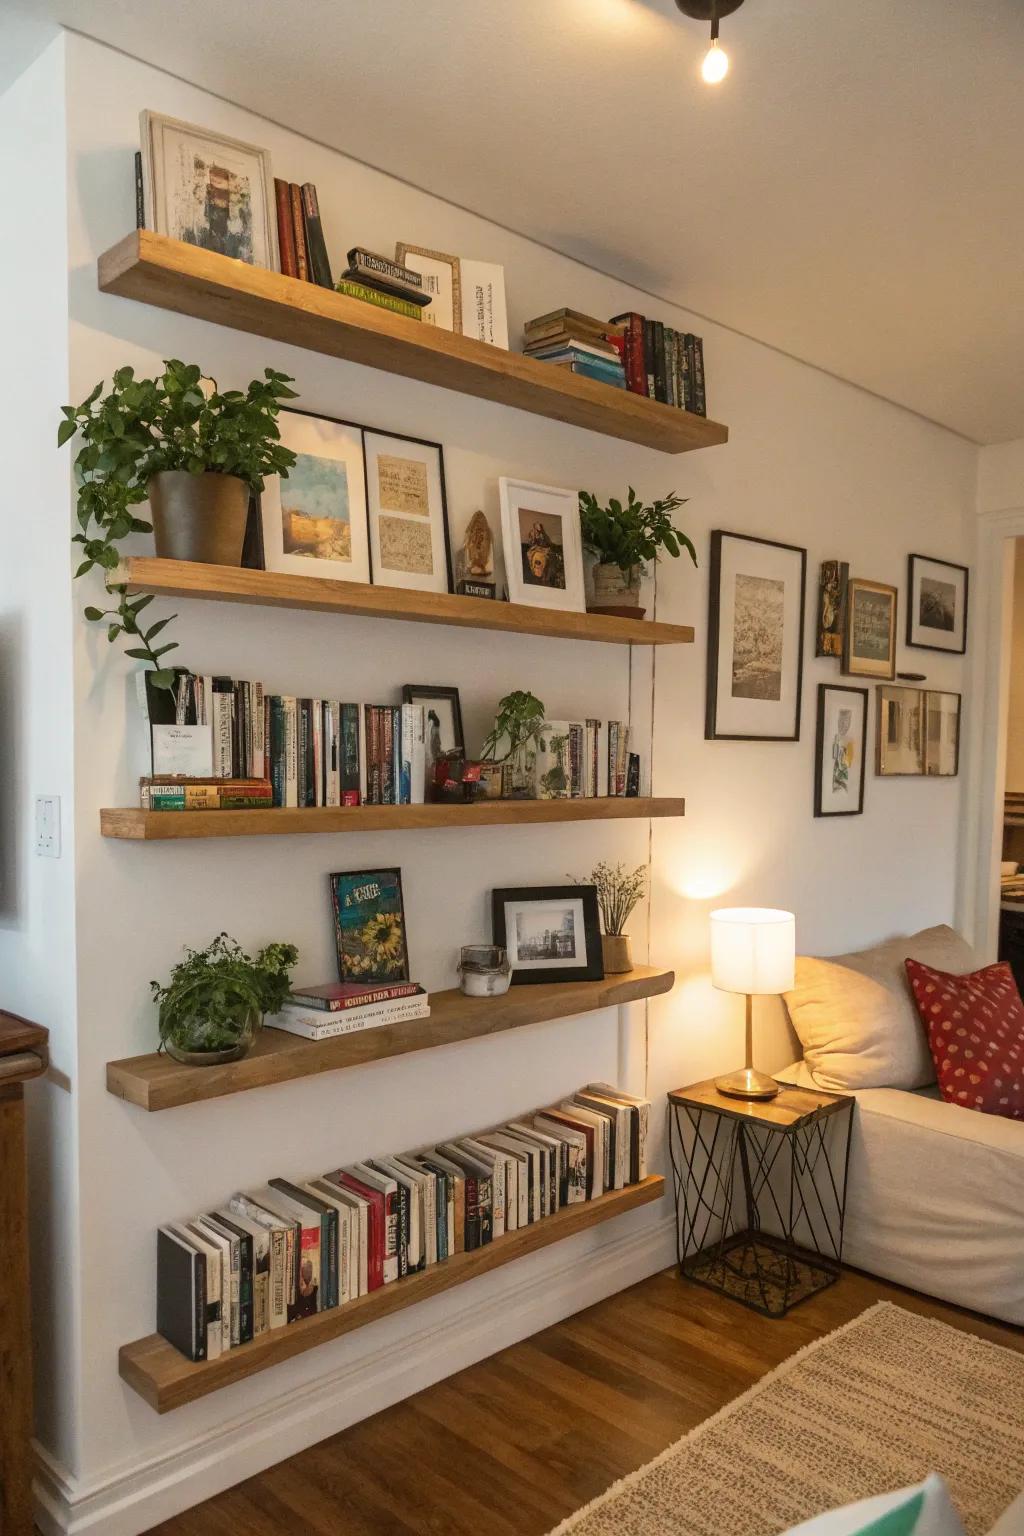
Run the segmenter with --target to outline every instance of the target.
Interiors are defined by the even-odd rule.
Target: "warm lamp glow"
[[[705,56],[702,63],[701,71],[704,81],[709,84],[718,84],[724,79],[729,69],[729,58],[716,39],[712,44]]]
[[[792,913],[773,909],[751,908],[728,908],[710,913],[712,985],[719,990],[755,995],[778,994],[792,989],[794,981],[795,943],[795,919]]]

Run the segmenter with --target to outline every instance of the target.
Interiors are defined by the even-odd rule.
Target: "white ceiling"
[[[9,75],[61,21],[330,145],[912,409],[981,443],[1024,437],[1024,185],[1024,3],[1015,0],[753,0],[721,26],[734,67],[724,86],[707,88],[697,72],[706,33],[663,0],[236,0],[0,0],[0,53]]]

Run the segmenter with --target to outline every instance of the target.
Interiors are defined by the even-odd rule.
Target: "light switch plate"
[[[59,858],[61,853],[60,810],[60,798],[56,796],[37,796],[35,801],[36,813],[35,817],[36,849],[37,856]]]

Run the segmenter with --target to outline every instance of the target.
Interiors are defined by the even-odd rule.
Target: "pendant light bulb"
[[[729,57],[720,46],[716,37],[704,57],[701,68],[702,77],[707,84],[718,84],[724,79],[729,69]]]

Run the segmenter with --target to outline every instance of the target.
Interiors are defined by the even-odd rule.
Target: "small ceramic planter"
[[[633,969],[630,937],[626,934],[601,934],[603,968],[606,975],[622,974]]]
[[[640,608],[640,568],[635,566],[627,577],[617,565],[598,563],[593,568],[593,596],[587,611],[637,618],[642,618],[647,610]]]
[[[510,989],[512,966],[505,949],[498,946],[467,946],[462,948],[459,968],[460,988],[465,995],[480,998],[491,998],[503,995]]]
[[[157,557],[161,558],[233,566],[241,565],[250,497],[249,485],[237,476],[212,473],[192,474],[186,471],[170,470],[154,474],[147,485]]]

